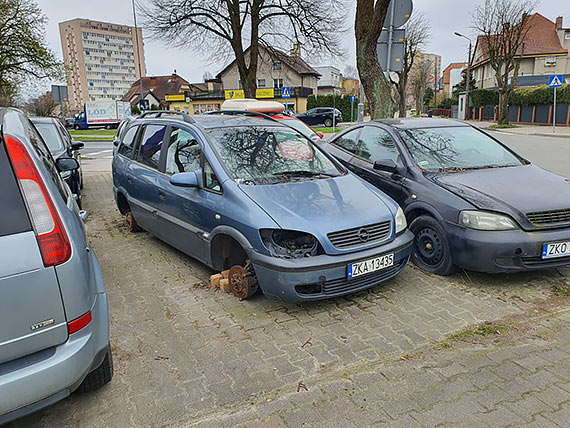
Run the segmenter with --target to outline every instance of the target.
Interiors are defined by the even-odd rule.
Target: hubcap
[[[426,264],[432,266],[436,266],[441,263],[444,255],[443,252],[443,246],[439,234],[433,229],[429,227],[425,227],[416,233],[415,242],[415,248],[417,256]]]

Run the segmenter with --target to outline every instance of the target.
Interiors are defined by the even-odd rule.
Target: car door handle
[[[161,190],[159,190],[158,193],[159,199],[163,200],[164,202],[165,198],[165,193]]]
[[[131,185],[132,181],[132,177],[131,175],[127,175],[127,179],[128,183],[130,183]]]

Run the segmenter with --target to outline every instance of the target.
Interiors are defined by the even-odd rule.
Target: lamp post
[[[458,32],[453,33],[459,37],[466,38],[469,42],[468,67],[466,79],[466,113],[467,113],[466,117],[467,121],[470,117],[470,109],[469,105],[470,95],[470,86],[471,72],[471,68],[472,60],[471,62],[472,52],[472,43],[471,39],[464,35]]]
[[[135,0],[132,0],[133,13],[135,33],[136,53],[137,51],[138,63],[139,76],[140,86],[140,97],[139,104],[142,110],[143,92],[142,69],[140,53],[139,48],[139,42],[136,15]]]

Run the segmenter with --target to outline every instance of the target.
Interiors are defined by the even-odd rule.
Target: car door
[[[166,134],[167,125],[158,123],[144,124],[139,134],[138,143],[135,148],[133,161],[127,163],[126,174],[130,206],[136,220],[142,228],[156,236],[161,237],[158,219],[158,206],[160,202],[158,187],[159,175],[158,170],[162,145]]]
[[[309,125],[313,125],[317,124],[317,109],[311,109],[306,112],[304,118],[303,116],[302,120]]]
[[[203,199],[204,191],[200,186],[196,188],[188,188],[171,185],[170,178],[173,174],[184,172],[195,172],[199,178],[199,182],[202,182],[202,150],[201,143],[195,132],[185,127],[171,126],[168,131],[162,156],[164,160],[161,167],[164,172],[157,177],[159,218],[162,239],[181,251],[202,261],[207,261],[207,243],[204,237],[205,228],[203,222]]]
[[[81,159],[79,150],[72,150],[73,139],[63,125],[58,121],[56,121],[56,125],[63,139],[66,151],[66,156],[75,158],[80,166],[81,164]],[[70,188],[75,193],[79,193],[81,185],[81,173],[80,169],[72,172],[71,175],[72,178],[71,181],[75,185]]]
[[[394,140],[388,131],[380,127],[373,125],[369,125],[363,127],[359,135],[351,164],[354,172],[383,191],[398,203],[403,203],[404,197],[402,187],[403,176],[395,173],[377,170],[373,168],[375,161],[384,160],[391,160],[400,167],[404,167],[404,160]]]

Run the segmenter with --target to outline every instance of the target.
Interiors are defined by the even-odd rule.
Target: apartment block
[[[133,83],[141,77],[139,73],[139,62],[142,76],[146,76],[146,71],[144,55],[144,47],[141,28],[135,33],[134,27],[84,19],[75,19],[59,23],[60,35],[64,61],[67,77],[69,102],[71,111],[80,111],[84,102],[88,101],[109,100],[120,100],[129,89]]]

